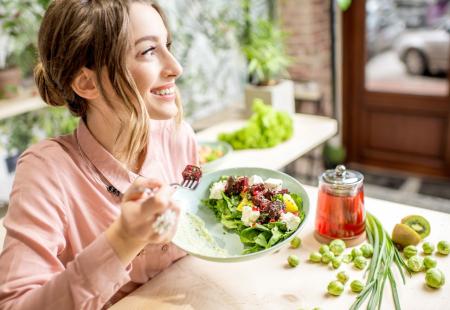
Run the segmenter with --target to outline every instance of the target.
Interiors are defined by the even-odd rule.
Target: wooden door
[[[367,19],[368,15],[373,13],[374,2],[388,3],[389,1],[358,0],[353,2],[349,10],[343,13],[342,36],[343,40],[343,140],[348,152],[348,160],[359,164],[389,168],[423,174],[450,177],[450,71],[449,66],[450,60],[449,45],[441,45],[446,54],[443,59],[446,67],[444,72],[425,75],[407,73],[406,67],[412,72],[421,70],[420,61],[410,62],[409,68],[400,61],[405,49],[412,49],[411,43],[404,38],[411,34],[415,35],[428,27],[418,26],[411,25],[414,19],[409,14],[400,35],[392,34],[396,28],[391,25],[409,11],[407,7],[393,9],[385,7],[379,11],[382,20]],[[386,29],[386,24],[390,25],[391,36],[395,36],[391,47],[383,47],[387,42],[389,32],[383,35],[374,33],[373,29]],[[395,71],[394,67],[404,65],[402,73],[397,76],[388,77],[387,73]],[[378,40],[377,46],[382,52],[377,51],[372,44]],[[386,59],[374,58],[374,54],[382,56]],[[431,36],[427,33],[424,37],[430,41]],[[420,60],[421,54],[417,53],[416,60]],[[396,5],[401,1],[390,1]],[[450,33],[447,29],[446,35],[449,39]],[[394,11],[394,16],[386,17]],[[436,52],[436,46],[430,50]],[[445,34],[439,38],[446,39]]]

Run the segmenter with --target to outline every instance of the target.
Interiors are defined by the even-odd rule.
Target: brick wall
[[[277,10],[282,26],[290,35],[287,42],[288,53],[296,59],[289,70],[292,79],[296,81],[313,81],[318,82],[324,94],[323,105],[324,114],[330,116],[333,114],[332,107],[332,93],[331,82],[332,78],[331,61],[331,50],[332,52],[330,25],[330,10],[331,0],[279,0]]]

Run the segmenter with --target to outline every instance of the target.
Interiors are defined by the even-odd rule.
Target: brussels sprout
[[[408,245],[403,249],[403,253],[406,258],[409,259],[411,257],[415,256],[417,253],[418,252],[416,247],[413,245]]]
[[[436,259],[430,256],[426,256],[423,260],[423,264],[424,266],[427,270],[431,268],[433,268],[437,266],[437,262]]]
[[[300,238],[296,236],[296,237],[293,238],[290,243],[291,247],[295,249],[300,247],[301,243],[301,239]]]
[[[442,271],[436,268],[432,268],[426,271],[425,279],[426,283],[429,287],[435,288],[439,288],[442,287],[445,283],[445,277]]]
[[[356,293],[357,293],[361,292],[364,288],[364,284],[361,281],[357,280],[353,280],[350,285],[352,291]]]
[[[362,270],[366,267],[367,263],[367,259],[362,256],[358,256],[354,259],[353,263],[355,267]]]
[[[407,265],[410,270],[414,272],[418,272],[422,270],[423,266],[423,259],[420,257],[416,255],[411,257],[407,260]]]
[[[424,254],[428,255],[432,254],[435,248],[434,244],[430,242],[424,242],[422,245],[422,247]]]
[[[319,253],[323,255],[324,253],[329,252],[330,252],[330,250],[329,246],[324,244],[325,245],[321,245],[319,249]]]
[[[362,251],[358,248],[353,248],[351,252],[351,254],[353,258],[354,259],[359,256],[362,256]]]
[[[363,244],[360,249],[362,253],[362,255],[366,258],[371,258],[373,254],[373,246],[370,244]]]
[[[344,284],[349,280],[349,276],[348,275],[345,271],[342,271],[338,273],[337,276],[338,281],[339,281],[343,284]]]
[[[316,263],[321,262],[322,258],[322,255],[318,252],[312,252],[309,257],[309,260],[312,262]]]
[[[450,243],[447,241],[440,241],[437,245],[437,250],[440,254],[444,255],[448,255],[450,252]]]
[[[332,295],[337,296],[341,295],[344,289],[344,285],[339,281],[335,280],[335,281],[330,282],[327,288],[328,293]]]
[[[342,253],[343,253],[346,248],[345,242],[344,241],[339,239],[334,239],[329,245],[330,250],[336,255],[334,256],[338,256]]]
[[[347,264],[353,261],[353,256],[351,254],[347,254],[343,256],[342,261],[343,262]]]
[[[338,269],[341,265],[342,259],[339,257],[333,257],[331,261],[332,265],[332,266],[334,269]]]
[[[322,263],[327,264],[335,257],[333,253],[333,252],[329,251],[331,252],[326,252],[322,254]]]
[[[299,258],[295,255],[290,255],[288,258],[288,262],[291,267],[295,267],[298,266],[299,262]]]

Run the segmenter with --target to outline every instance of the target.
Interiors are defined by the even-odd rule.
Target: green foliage
[[[336,0],[339,7],[342,11],[346,11],[350,6],[352,2],[352,0]]]
[[[335,146],[327,142],[324,146],[322,155],[324,160],[325,166],[328,169],[334,169],[338,164],[342,164],[345,162],[346,156],[346,151],[344,147],[342,146]]]
[[[78,122],[78,118],[71,116],[68,110],[63,108],[47,108],[22,114],[9,118],[0,121],[0,134],[4,141],[4,146],[7,152],[10,156],[23,152],[30,145],[37,142],[42,139],[70,133],[77,127]]]
[[[235,149],[267,148],[275,146],[282,142],[287,140],[293,136],[293,123],[292,119],[288,113],[274,110],[271,106],[265,105],[261,99],[255,99],[252,108],[254,112],[244,127],[234,132],[228,133],[220,133],[218,139],[227,142]]]
[[[0,16],[1,32],[5,34],[7,38],[7,55],[4,67],[10,67],[19,66],[24,75],[30,75],[36,61],[37,53],[37,35],[40,23],[45,10],[50,1],[48,0],[2,0],[2,4],[0,8]]]
[[[259,1],[251,0],[241,0],[241,4],[242,16],[238,23],[238,36],[242,52],[247,61],[247,68],[248,82],[255,85],[274,85],[282,75],[287,73],[287,68],[293,59],[285,52],[285,41],[288,34],[281,29],[276,21],[276,15],[275,10],[276,4],[274,0]]]
[[[242,50],[247,60],[247,67],[250,83],[257,85],[271,85],[285,73],[287,68],[292,61],[285,51],[285,45],[286,33],[281,30],[273,21],[263,19],[259,19],[251,25],[251,29],[248,33],[247,41],[243,43]]]

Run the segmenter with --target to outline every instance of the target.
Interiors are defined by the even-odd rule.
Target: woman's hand
[[[158,181],[138,178],[130,187],[124,195],[122,201],[121,215],[106,231],[106,235],[109,241],[124,265],[128,265],[137,254],[148,244],[158,244],[168,242],[172,239],[175,234],[180,209],[177,204],[172,200],[173,188]],[[153,227],[156,220],[168,210],[172,210],[175,215],[175,221],[171,228],[161,234]]]

